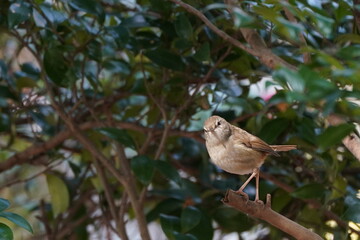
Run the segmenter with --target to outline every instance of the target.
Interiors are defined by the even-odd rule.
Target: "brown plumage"
[[[212,116],[206,120],[204,124],[204,131],[207,149],[211,159],[215,165],[228,172],[235,174],[240,174],[240,175],[252,173],[248,179],[240,188],[237,192],[241,194],[245,194],[243,191],[246,186],[253,177],[256,177],[256,194],[255,201],[259,200],[258,188],[259,176],[259,169],[268,155],[279,156],[278,152],[296,149],[296,145],[269,145],[257,137],[240,128],[230,124],[224,119],[218,116]]]

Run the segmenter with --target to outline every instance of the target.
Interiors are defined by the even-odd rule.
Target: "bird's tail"
[[[282,151],[289,151],[295,149],[297,149],[297,145],[270,145],[270,146],[273,150],[277,152]]]

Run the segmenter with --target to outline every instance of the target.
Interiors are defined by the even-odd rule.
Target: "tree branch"
[[[262,63],[272,69],[276,68],[278,66],[283,66],[287,67],[291,69],[295,69],[296,67],[290,64],[278,56],[271,52],[271,50],[266,47],[261,47],[261,45],[255,44],[250,48],[246,46],[242,43],[229,35],[215,26],[205,15],[196,9],[189,5],[179,0],[169,0],[181,6],[187,11],[192,14],[196,16],[201,20],[215,33],[224,40],[252,55],[259,58]],[[253,30],[247,29],[244,35],[245,40],[248,38],[247,42],[254,39],[255,35]],[[261,48],[257,48],[258,45]],[[258,38],[255,39],[258,40]]]
[[[42,143],[36,143],[21,152],[17,153],[10,157],[6,160],[0,163],[0,172],[7,170],[17,165],[20,165],[26,163],[31,163],[33,159],[37,156],[46,152],[58,146],[67,139],[72,137],[72,132],[69,130],[64,130],[56,135],[52,138],[46,142]],[[157,129],[145,127],[139,125],[134,123],[122,122],[116,122],[111,126],[114,127],[142,132],[145,134],[154,131],[154,138],[160,135],[163,131],[163,129]],[[204,142],[204,140],[201,136],[200,131],[193,132],[189,132],[177,130],[170,130],[169,136],[180,136],[185,137],[192,138],[200,142]],[[99,122],[86,122],[82,124],[77,126],[79,130],[84,131],[98,127],[102,127],[103,124]]]
[[[222,200],[225,204],[230,206],[240,211],[253,217],[261,219],[269,223],[279,229],[287,233],[295,238],[299,240],[318,240],[322,239],[320,236],[291,220],[276,212],[271,209],[271,195],[267,193],[267,201],[265,205],[262,203],[258,203],[253,201],[249,201],[247,197],[236,194],[233,190],[228,190],[223,200]]]

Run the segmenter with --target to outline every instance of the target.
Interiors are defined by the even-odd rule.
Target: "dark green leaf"
[[[174,237],[174,233],[176,232],[180,232],[180,220],[178,217],[162,214],[160,216],[160,223],[163,230],[165,234],[168,238],[173,239]]]
[[[2,98],[7,99],[7,98],[17,101],[17,96],[11,91],[9,87],[4,86],[0,86],[0,98]]]
[[[301,187],[292,192],[291,195],[292,196],[296,198],[304,199],[308,199],[321,198],[324,196],[326,190],[324,185],[322,184],[315,183],[311,184],[308,184]]]
[[[28,62],[21,65],[21,67],[22,72],[26,73],[27,74],[25,75],[33,79],[34,80],[38,80],[38,79],[40,76],[40,70],[32,64]]]
[[[13,240],[13,233],[11,229],[6,225],[2,223],[0,223],[0,240]]]
[[[0,212],[4,211],[5,209],[9,208],[10,204],[11,203],[7,200],[2,198],[0,198]]]
[[[185,66],[180,56],[177,55],[167,50],[160,48],[159,48],[155,50],[146,51],[145,56],[155,63],[163,67],[175,70],[182,71],[185,67]]]
[[[189,234],[183,234],[176,232],[174,233],[175,239],[176,240],[197,240],[199,239],[194,236],[195,235]]]
[[[162,161],[158,160],[160,161],[155,161],[155,166],[158,171],[163,175],[170,180],[172,180],[177,183],[180,184],[181,180],[181,178],[177,170],[171,165],[167,162]]]
[[[125,62],[112,60],[110,61],[108,61],[104,62],[104,68],[108,70],[113,73],[117,73],[126,75],[130,74],[130,70],[128,65]]]
[[[289,125],[289,120],[284,118],[276,118],[278,119],[271,120],[266,123],[262,128],[259,134],[258,135],[261,139],[270,144],[271,143],[273,143],[276,139]]]
[[[193,35],[193,31],[192,26],[189,20],[184,13],[177,16],[177,17],[174,24],[175,25],[175,29],[177,34],[180,38],[191,39]]]
[[[69,193],[68,189],[66,185],[62,179],[54,175],[47,174],[46,177],[49,193],[50,193],[53,212],[55,216],[66,211],[69,206]]]
[[[95,14],[93,15],[101,16],[104,12],[104,11],[101,5],[98,1],[94,0],[73,0],[68,3],[74,8],[74,9],[88,13]]]
[[[137,179],[139,179],[140,182],[146,185],[149,184],[153,176],[154,170],[154,160],[153,160],[148,157],[144,155],[134,157],[131,161],[131,167]]]
[[[47,74],[53,82],[59,86],[65,86],[68,82],[68,81],[65,76],[68,69],[68,65],[63,55],[62,51],[56,48],[50,48],[45,52],[44,59],[44,64],[45,70]]]
[[[7,219],[20,227],[21,227],[32,233],[33,233],[33,231],[31,225],[21,216],[17,214],[10,212],[0,212],[0,217],[6,218]]]
[[[199,224],[199,223],[201,219],[201,213],[196,207],[190,206],[185,208],[184,208],[181,214],[181,229],[183,233],[187,232],[192,229]]]
[[[341,142],[343,138],[350,134],[353,131],[355,127],[353,124],[345,124],[347,123],[335,126],[329,126],[322,134],[318,136],[317,141],[320,148],[324,150],[325,149]]]
[[[342,217],[343,219],[348,221],[352,221],[356,223],[360,223],[360,204],[358,203],[359,204],[355,204],[347,208],[347,209],[344,213]]]
[[[11,127],[11,123],[10,119],[8,115],[4,113],[0,113],[0,132],[9,131]]]
[[[21,23],[29,19],[30,18],[32,9],[30,4],[24,1],[20,1],[22,2],[18,2],[11,4],[11,5],[8,12],[8,22],[9,28],[12,28]]]
[[[193,56],[196,61],[201,62],[206,61],[210,61],[210,46],[208,42],[207,42],[205,43],[204,43],[194,55],[195,56]]]
[[[43,5],[40,5],[40,8],[45,15],[47,19],[48,20],[53,24],[59,24],[65,21],[67,18],[64,13],[53,9],[52,7],[45,4],[41,4]]]
[[[95,130],[98,131],[98,132],[118,142],[123,144],[124,146],[129,147],[135,149],[135,144],[133,140],[126,130],[119,129],[117,128],[107,127],[105,128],[99,128]]]

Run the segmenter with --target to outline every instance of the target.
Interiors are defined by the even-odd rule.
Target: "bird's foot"
[[[264,202],[263,201],[259,199],[255,199],[254,202],[260,205],[264,205]]]
[[[246,201],[250,200],[249,199],[249,197],[246,193],[239,189],[240,190],[235,191],[235,193],[241,195],[245,198],[246,198]]]

